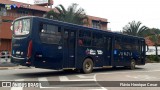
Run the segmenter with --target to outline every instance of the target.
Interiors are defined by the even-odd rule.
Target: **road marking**
[[[102,89],[87,89],[90,90],[108,90],[105,88],[103,88],[99,87]]]
[[[100,85],[96,80],[94,76],[93,75],[93,79],[80,79],[74,80],[76,79],[72,80],[69,80],[67,76],[59,76],[61,82],[62,81],[95,81],[96,82],[95,85],[97,85],[102,89],[87,89],[90,90],[109,90],[105,88]],[[82,76],[79,75],[77,76],[84,77],[81,75]]]
[[[59,76],[60,81],[94,81],[94,79],[79,79],[69,80],[67,76]]]
[[[133,75],[126,75],[126,77],[132,78],[140,80],[156,80],[160,79],[160,78],[155,77],[147,75],[135,75],[137,76]]]
[[[101,87],[101,90],[108,90],[108,89],[104,87],[97,82],[96,77],[97,74],[94,75],[94,80],[99,87]]]
[[[76,75],[77,77],[82,78],[94,78],[94,76],[90,76],[82,75]]]
[[[160,70],[152,70],[148,71],[137,71],[125,72],[114,72],[102,73],[98,73],[94,75],[95,78],[95,75],[102,74],[116,74],[129,73],[142,72],[156,72],[160,71]]]
[[[139,77],[133,76],[135,77],[128,75],[125,76],[127,77],[137,79]]]
[[[49,85],[48,81],[46,77],[40,77],[42,78],[38,78],[38,79],[39,82],[43,82],[43,84],[45,84],[46,85],[44,86],[49,86],[50,84]],[[61,88],[59,87],[46,87],[40,86],[40,88]],[[44,80],[46,82],[44,83]]]
[[[152,70],[155,71],[160,71],[160,70]]]
[[[48,81],[46,77],[42,77],[37,79],[39,80],[37,81],[46,81],[47,82]]]
[[[47,89],[52,88],[64,88],[66,85],[66,89],[68,86],[68,88],[76,85],[77,86],[88,86],[88,83],[87,85],[82,83],[83,84],[76,84],[62,85],[58,85],[53,87],[46,87],[40,86],[40,88],[49,88]],[[66,76],[59,76],[60,81],[95,81],[92,79],[77,79],[71,80],[67,78],[69,77]],[[46,83],[45,84],[47,85],[45,86],[49,86],[49,83],[47,83],[48,82],[47,78],[43,77],[42,78],[38,78],[39,81],[42,82],[40,81],[45,81]],[[90,83],[89,85],[90,85],[94,86],[98,84],[94,83]],[[95,89],[94,88],[94,90],[95,90]]]
[[[23,87],[11,87],[11,90],[23,90]],[[17,79],[14,81],[24,81],[24,79]]]
[[[125,72],[115,72],[103,73],[98,73],[94,75],[94,79],[97,84],[98,85],[104,90],[108,90],[108,89],[102,86],[97,82],[96,77],[97,75],[104,74],[120,74],[124,73],[122,74],[126,73],[130,73],[141,72],[159,72],[160,70],[152,70],[148,71],[137,71]],[[148,79],[148,78],[147,77],[147,79]]]
[[[59,76],[60,81],[69,81],[69,79],[65,76]]]
[[[70,82],[76,81],[74,82],[81,81],[85,81],[83,82],[88,81],[96,81],[93,79],[77,79],[71,80],[67,78],[69,77],[65,76],[59,76],[60,81],[72,81]],[[87,83],[75,84],[77,83],[66,85],[62,85],[65,86],[70,87],[77,86],[75,87],[84,86],[88,86],[89,88],[89,85],[94,86],[98,84],[94,82],[93,83],[89,83],[85,84]]]

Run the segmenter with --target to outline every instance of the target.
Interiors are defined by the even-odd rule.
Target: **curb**
[[[9,68],[6,67],[0,67],[0,70],[5,70]]]
[[[19,69],[31,69],[35,67],[25,67],[21,66],[17,66],[15,67],[0,67],[0,70],[6,70]]]

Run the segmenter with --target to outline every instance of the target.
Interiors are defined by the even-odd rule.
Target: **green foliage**
[[[70,5],[66,10],[62,4],[61,6],[61,4],[56,7],[55,8],[55,9],[48,12],[46,16],[46,18],[50,18],[56,20],[67,22],[81,25],[88,24],[88,17],[85,12],[83,8],[78,8],[77,10],[78,4],[72,3],[74,4]]]
[[[146,57],[147,62],[151,63],[160,62],[160,58],[158,56],[154,55],[150,55]]]
[[[142,23],[140,21],[136,22],[137,21],[131,21],[133,22],[129,22],[124,28],[123,26],[123,33],[125,34],[137,36],[144,37],[146,34],[146,30],[149,28],[145,26],[141,26]]]
[[[151,36],[156,34],[160,34],[160,29],[156,28],[148,28],[146,31],[146,36]]]

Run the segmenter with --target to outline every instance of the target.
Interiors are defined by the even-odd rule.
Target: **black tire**
[[[131,60],[130,67],[131,70],[134,70],[135,68],[135,64],[136,66],[135,60]]]
[[[88,58],[86,58],[83,63],[83,68],[82,69],[83,73],[87,74],[92,72],[93,68],[93,63],[92,59]]]
[[[25,66],[30,67],[32,66],[28,64]]]

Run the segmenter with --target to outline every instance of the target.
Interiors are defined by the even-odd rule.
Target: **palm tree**
[[[61,5],[61,4],[56,7],[55,8],[55,9],[48,12],[46,16],[46,18],[50,18],[56,20],[58,20],[62,21],[72,23],[81,25],[88,24],[88,18],[84,10],[85,9],[79,8],[77,9],[78,4],[73,3],[73,4],[68,7],[67,10],[65,9],[63,5]]]
[[[144,37],[146,34],[146,30],[147,30],[149,29],[145,26],[141,26],[142,23],[140,21],[136,22],[137,21],[131,21],[133,22],[129,22],[128,25],[127,24],[124,28],[123,26],[123,33],[125,34],[137,36]]]

